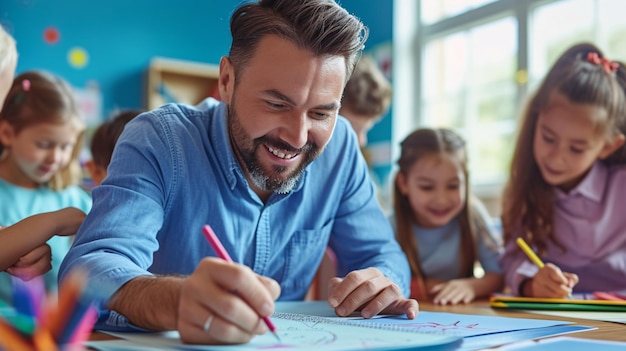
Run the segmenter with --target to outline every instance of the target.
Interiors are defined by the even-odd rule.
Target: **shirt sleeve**
[[[355,136],[347,132],[344,124],[335,131],[345,144],[332,146],[345,150],[341,160],[342,166],[346,171],[341,174],[345,185],[338,211],[331,234],[330,245],[337,256],[338,266],[338,273],[341,277],[352,271],[372,267],[379,269],[383,274],[399,286],[405,297],[409,297],[410,289],[410,272],[407,259],[396,240],[390,223],[379,205],[373,183],[369,175],[367,165],[359,150]]]
[[[109,169],[109,175],[103,184],[93,189],[93,206],[79,230],[72,247],[61,265],[60,276],[61,280],[72,270],[78,267],[87,271],[89,278],[98,289],[97,293],[98,301],[102,305],[125,283],[135,277],[142,275],[152,275],[147,271],[152,262],[153,253],[159,248],[156,236],[163,222],[163,216],[169,182],[163,168],[171,167],[168,147],[165,142],[166,138],[155,126],[159,123],[149,117],[150,113],[129,122],[119,139]],[[157,134],[160,138],[150,138],[149,134]],[[148,149],[140,145],[151,145]]]

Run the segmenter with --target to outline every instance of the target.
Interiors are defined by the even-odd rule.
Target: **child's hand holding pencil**
[[[522,290],[522,295],[532,297],[557,298],[566,298],[570,297],[574,286],[578,283],[579,279],[576,274],[564,272],[558,267],[551,263],[545,264],[520,236],[516,241],[518,245],[527,256],[539,269],[536,275],[525,283]]]

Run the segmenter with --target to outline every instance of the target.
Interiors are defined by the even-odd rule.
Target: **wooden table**
[[[523,311],[500,309],[495,309],[490,307],[488,301],[478,301],[467,304],[442,306],[424,302],[420,302],[420,310],[436,312],[444,312],[464,314],[472,314],[507,317],[535,319],[543,319],[560,320],[573,322],[577,325],[595,327],[598,329],[568,334],[568,336],[580,338],[604,340],[617,341],[626,341],[626,325],[624,324],[586,319],[581,319],[531,313]]]

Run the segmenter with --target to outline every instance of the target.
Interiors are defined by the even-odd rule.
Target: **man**
[[[208,98],[197,108],[174,104],[140,115],[128,124],[116,145],[106,180],[93,191],[94,205],[61,269],[64,276],[75,266],[88,269],[92,286],[112,290],[105,307],[111,312],[99,321],[102,328],[134,326],[153,330],[178,329],[184,343],[242,343],[268,330],[262,319],[273,312],[275,299],[302,300],[328,244],[337,252],[340,277],[331,279],[329,303],[341,317],[359,309],[365,318],[380,313],[406,314],[413,319],[418,311],[417,301],[408,299],[409,267],[378,204],[354,135],[346,121],[336,122],[342,91],[365,38],[365,26],[331,0],[263,0],[242,5],[231,18],[232,47],[229,55],[220,61],[219,89],[223,104]],[[217,258],[200,232],[203,225],[210,224],[237,265]]]

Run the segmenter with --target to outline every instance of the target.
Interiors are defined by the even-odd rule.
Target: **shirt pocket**
[[[318,268],[328,243],[333,222],[331,221],[319,229],[301,230],[295,232],[287,246],[285,263],[282,282],[283,292],[291,296],[290,292],[294,293],[293,299],[299,299],[303,298]],[[291,299],[288,296],[281,296],[281,298]]]

